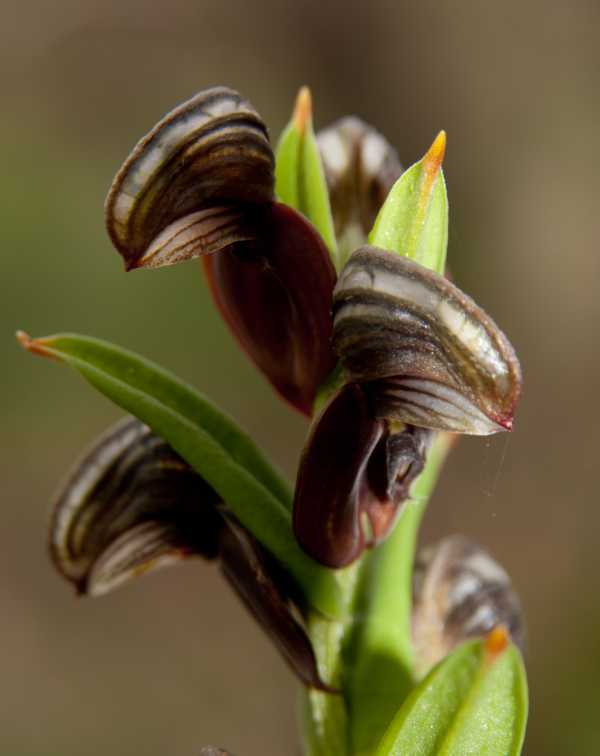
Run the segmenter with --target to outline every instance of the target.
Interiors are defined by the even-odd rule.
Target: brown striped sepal
[[[366,245],[353,254],[341,273],[334,294],[334,347],[350,379],[362,384],[372,400],[375,416],[427,428],[479,435],[485,435],[511,429],[521,385],[520,366],[512,346],[491,318],[464,293],[445,278],[404,257]]]
[[[200,555],[210,559],[218,554],[218,534],[222,519],[215,507],[219,500],[213,489],[161,439],[136,419],[128,418],[109,430],[78,463],[56,498],[51,524],[50,547],[53,560],[58,569],[80,592],[95,595],[106,593],[133,578],[158,567],[166,566],[190,555]]]
[[[420,551],[417,556],[413,574],[413,612],[412,616],[413,640],[419,675],[425,675],[431,667],[446,656],[458,645],[467,639],[487,636],[495,627],[502,626],[508,631],[513,641],[523,650],[525,633],[520,603],[509,577],[502,567],[481,547],[462,536],[452,536]]]
[[[320,563],[333,568],[343,567],[358,558],[364,549],[376,545],[389,533],[401,505],[408,497],[411,484],[423,468],[433,436],[431,431],[410,426],[395,426],[374,417],[367,394],[360,385],[351,383],[345,385],[334,397],[319,417],[306,444],[297,477],[293,514],[294,532],[299,543],[307,553]]]
[[[130,418],[119,423],[98,440],[72,472],[57,496],[51,524],[50,545],[53,561],[60,572],[81,593],[95,596],[104,594],[149,571],[195,556],[217,560],[225,577],[300,680],[309,686],[328,691],[333,690],[321,680],[310,640],[301,621],[301,612],[292,581],[265,549],[232,517],[216,492],[165,442],[138,420]]]
[[[336,234],[339,245],[349,252],[365,243],[366,239],[374,224],[377,215],[390,190],[403,171],[395,150],[379,132],[356,116],[350,116],[341,119],[319,132],[317,139],[328,186]]]
[[[107,198],[105,208],[107,230],[115,246],[124,259],[127,268],[164,266],[205,254],[213,253],[238,241],[256,238],[260,210],[274,197],[274,159],[265,124],[253,107],[236,92],[223,86],[201,92],[166,115],[136,146],[116,176]]]

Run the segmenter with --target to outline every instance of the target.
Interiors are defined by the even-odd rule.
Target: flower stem
[[[337,572],[344,604],[348,611],[347,619],[333,622],[314,612],[309,619],[309,630],[323,679],[342,688],[341,696],[312,691],[305,694],[304,709],[304,725],[306,749],[309,756],[345,756],[349,754],[365,756],[371,753],[402,702],[415,683],[411,634],[412,575],[418,528],[451,443],[450,434],[439,434],[430,451],[426,467],[413,486],[411,500],[406,504],[392,533],[385,543],[365,556],[351,567]]]

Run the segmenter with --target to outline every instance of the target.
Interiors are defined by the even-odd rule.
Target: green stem
[[[330,620],[315,612],[309,615],[307,625],[317,660],[321,677],[340,690],[340,694],[333,695],[313,690],[305,691],[303,697],[303,715],[306,751],[309,756],[348,756],[350,749],[349,735],[350,731],[347,707],[344,695],[344,681],[343,650],[353,623],[353,605],[355,592],[360,572],[361,563],[357,562],[348,568],[335,572],[343,599],[344,620]]]
[[[436,438],[428,456],[426,467],[413,486],[410,499],[405,505],[394,530],[386,542],[365,557],[357,597],[357,617],[351,651],[353,662],[347,688],[354,755],[371,753],[381,735],[414,684],[411,628],[412,574],[418,529],[450,444],[450,436],[441,433]]]

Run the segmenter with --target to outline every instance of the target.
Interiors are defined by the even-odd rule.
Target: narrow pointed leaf
[[[251,438],[238,426],[236,422],[202,394],[153,362],[125,349],[96,338],[73,334],[60,334],[34,340],[20,331],[18,337],[22,345],[32,353],[64,361],[80,371],[91,382],[94,377],[110,381],[111,390],[117,392],[119,382],[132,393],[139,393],[139,401],[145,398],[149,402],[154,399],[162,403],[171,411],[184,417],[216,441],[238,465],[246,469],[284,505],[291,509],[291,494],[289,485]]]
[[[275,170],[275,192],[278,200],[302,213],[300,178],[299,172],[301,149],[303,137],[294,117],[285,128],[280,137],[275,152],[276,157]]]
[[[308,602],[328,615],[336,615],[340,609],[339,590],[334,576],[317,565],[304,554],[293,537],[289,512],[284,502],[282,484],[247,436],[228,418],[194,390],[163,369],[139,356],[100,340],[71,334],[63,334],[36,340],[20,334],[22,344],[32,352],[67,363],[103,394],[148,425],[190,464],[225,501],[239,520],[282,564],[286,565],[301,587]]]
[[[392,188],[377,218],[369,239],[370,244],[386,250],[393,251],[441,274],[444,273],[448,235],[448,205],[445,182],[441,166],[444,157],[446,142],[445,132],[441,131],[424,157],[405,172]]]
[[[436,667],[409,696],[395,717],[377,749],[376,756],[463,756],[469,754],[492,756],[517,756],[521,753],[527,718],[527,686],[521,658],[516,647],[503,641],[501,629],[492,633],[487,641],[469,642],[459,648]]]
[[[320,155],[312,123],[312,105],[310,91],[304,86],[298,94],[292,119],[281,135],[276,151],[275,190],[278,197],[282,202],[304,214],[313,224],[322,236],[332,256],[335,265],[337,248],[328,191]]]

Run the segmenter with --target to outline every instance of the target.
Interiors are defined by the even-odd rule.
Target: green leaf
[[[326,615],[338,616],[342,611],[340,589],[336,576],[307,557],[297,544],[292,532],[289,508],[290,492],[286,485],[246,434],[239,429],[233,421],[192,388],[155,364],[135,354],[98,339],[71,334],[61,334],[33,341],[26,334],[19,334],[20,341],[29,351],[67,363],[109,399],[147,424],[193,466],[223,498],[240,521],[295,577],[309,603]]]
[[[412,575],[418,527],[451,443],[450,434],[439,434],[429,452],[426,468],[413,485],[410,499],[405,503],[393,532],[384,543],[364,557],[358,586],[356,590],[354,613],[357,618],[349,646],[348,656],[354,660],[349,666],[349,676],[346,687],[351,719],[353,754],[370,754],[413,685],[413,652],[411,634]]]
[[[445,182],[441,165],[444,157],[446,140],[445,132],[441,131],[425,156],[405,172],[394,185],[379,213],[369,239],[372,245],[407,257],[439,273],[444,274],[448,234],[448,205]]]
[[[311,221],[323,238],[330,252],[334,264],[337,268],[337,248],[328,191],[320,155],[312,123],[312,106],[310,92],[307,87],[302,87],[298,94],[292,119],[281,135],[276,152],[276,194],[281,201],[300,212]]]
[[[521,657],[516,647],[508,642],[505,632],[500,628],[492,632],[486,641],[472,641],[461,646],[434,668],[406,700],[389,727],[376,752],[376,756],[480,756],[519,756],[523,744],[527,717],[527,685]]]

